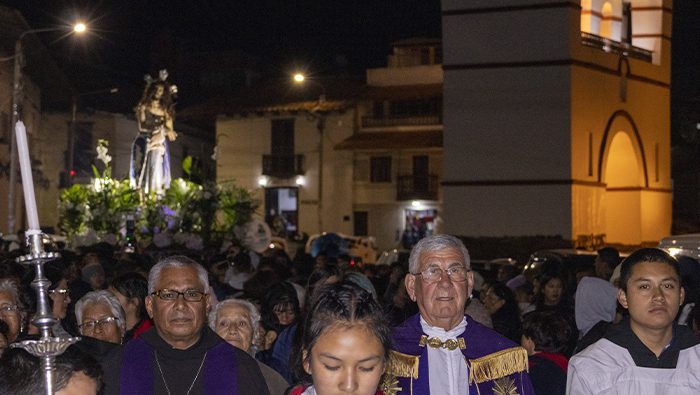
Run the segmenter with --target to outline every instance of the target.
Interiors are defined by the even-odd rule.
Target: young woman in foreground
[[[318,294],[302,323],[301,348],[302,358],[295,358],[299,362],[294,368],[301,383],[291,391],[291,395],[328,395],[332,394],[383,395],[378,387],[385,369],[391,347],[391,332],[384,317],[380,306],[369,293],[357,285],[346,280],[326,285]]]

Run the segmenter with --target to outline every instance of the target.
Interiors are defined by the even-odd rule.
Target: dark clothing
[[[582,338],[578,340],[574,354],[582,351],[586,348],[599,340],[604,337],[606,332],[613,324],[610,322],[600,321],[591,328]]]
[[[535,311],[542,312],[550,311],[554,312],[566,321],[570,329],[570,335],[567,344],[566,350],[563,354],[568,358],[572,355],[577,344],[579,330],[576,325],[574,310],[571,303],[569,303],[562,297],[561,302],[555,306],[549,306],[542,303],[537,304]]]
[[[637,366],[640,367],[663,369],[675,369],[677,364],[680,351],[694,346],[698,344],[697,339],[691,329],[686,326],[680,325],[673,323],[673,337],[670,344],[658,357],[647,347],[642,342],[630,328],[630,317],[625,317],[619,325],[612,325],[605,335],[604,338],[621,347],[627,350]]]
[[[566,359],[563,355],[546,353],[541,353],[529,356],[529,375],[536,395],[565,395],[566,387],[567,374],[565,369],[561,365],[562,361],[566,365]],[[560,357],[560,361],[555,360],[556,356]]]
[[[84,352],[94,357],[97,361],[101,363],[111,351],[120,346],[115,343],[108,342],[101,340],[88,336],[81,336],[81,340],[76,343],[75,342],[75,346]]]
[[[519,310],[517,304],[514,303],[510,305],[506,302],[501,308],[491,315],[492,326],[495,331],[506,337],[510,340],[516,343],[520,343],[521,339],[521,320]]]
[[[228,344],[206,325],[201,331],[200,339],[192,346],[185,350],[175,349],[159,336],[155,327],[140,334],[138,338],[116,349],[107,356],[102,365],[105,373],[103,394],[125,394],[140,393],[167,394],[166,385],[172,394],[185,393],[192,385],[191,395],[218,393],[224,391],[241,395],[250,394],[262,394],[269,395],[266,383],[255,360],[246,353]],[[233,388],[223,388],[231,385]]]
[[[292,347],[292,343],[298,324],[293,325],[288,327],[280,333],[274,346],[272,358],[267,365],[271,367],[276,371],[290,383],[294,382],[293,381],[292,373],[290,369],[290,360]]]

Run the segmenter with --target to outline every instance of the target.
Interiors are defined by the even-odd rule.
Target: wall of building
[[[11,125],[12,113],[13,83],[13,62],[0,62],[0,102],[0,120],[3,124],[0,128],[0,164],[6,169],[0,177],[0,233],[17,231],[22,227],[26,227],[26,217],[23,200],[23,190],[20,176],[16,178],[14,206],[14,229],[9,229],[8,217],[9,213],[9,186],[10,144],[14,130]],[[36,157],[36,148],[34,143],[41,124],[41,90],[26,76],[23,80],[22,98],[23,108],[22,120],[25,124],[31,159]],[[16,169],[19,175],[19,165],[17,161]]]
[[[440,65],[425,65],[421,66],[384,68],[368,69],[366,73],[367,79],[367,84],[371,86],[392,86],[409,85],[432,84],[441,84],[443,81],[443,71]]]
[[[630,222],[624,239],[606,241],[635,244],[657,240],[670,230],[670,166],[669,109],[670,45],[656,46],[652,63],[626,58],[581,44],[581,10],[575,5],[554,2],[504,1],[496,9],[487,1],[475,0],[467,4],[451,0],[442,1],[445,69],[445,224],[447,232],[470,236],[535,235],[560,235],[565,238],[606,233],[621,235],[625,226],[619,219],[626,218]],[[619,131],[633,136],[639,166],[635,176],[638,184],[627,186],[606,186],[605,173],[611,141]],[[670,1],[649,4],[632,1],[633,44],[647,47],[634,36],[648,30],[660,44],[670,35]],[[643,21],[644,6],[651,6],[658,17],[653,21]],[[632,120],[626,126],[615,120],[616,113]],[[596,8],[598,1],[582,1],[583,8]],[[643,174],[654,176],[642,182]]]
[[[267,187],[299,187],[298,207],[300,231],[311,235],[319,233],[318,208],[319,145],[320,137],[315,119],[310,119],[305,115],[287,114],[289,115],[221,119],[217,121],[216,130],[220,153],[217,163],[217,180],[221,181],[234,179],[238,185],[256,191],[256,197],[262,208],[264,204],[264,191],[259,182],[262,175],[262,156],[271,154],[271,118],[295,118],[295,154],[304,156],[305,170],[301,185],[297,185],[296,178],[287,180],[269,179]],[[352,135],[354,126],[354,111],[348,111],[342,114],[330,114],[327,119],[324,133],[323,188],[324,192],[322,200],[323,214],[322,231],[352,234],[352,153],[345,151],[334,151],[333,146]]]

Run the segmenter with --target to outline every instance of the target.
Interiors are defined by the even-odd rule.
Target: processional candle
[[[29,228],[26,234],[33,234],[40,231],[36,201],[34,191],[33,180],[29,153],[25,126],[22,121],[18,121],[15,128],[19,157],[25,203]]]

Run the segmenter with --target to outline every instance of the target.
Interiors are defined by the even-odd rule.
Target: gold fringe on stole
[[[477,384],[507,376],[514,373],[522,371],[529,371],[527,351],[521,347],[516,347],[504,350],[476,359],[469,361],[470,373],[469,383],[476,382]]]
[[[411,377],[414,379],[418,378],[419,356],[413,356],[397,352],[392,350],[390,353],[390,357],[386,368],[386,372],[397,377]]]

